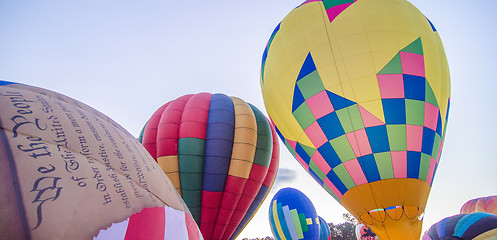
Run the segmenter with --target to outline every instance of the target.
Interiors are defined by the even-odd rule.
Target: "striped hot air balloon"
[[[205,239],[234,239],[248,222],[256,211],[268,193],[274,181],[279,161],[279,147],[275,131],[265,116],[254,106],[236,97],[230,97],[224,94],[199,93],[182,96],[163,105],[151,117],[145,126],[140,140],[145,147],[171,180],[189,208]]]
[[[449,239],[472,240],[488,240],[497,239],[497,215],[491,214],[490,213],[476,212],[477,213],[464,214],[460,214],[448,217],[431,226],[429,230],[423,235],[422,240],[440,240]]]

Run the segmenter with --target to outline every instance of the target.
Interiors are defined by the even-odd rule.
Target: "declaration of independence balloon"
[[[101,231],[94,240],[175,240],[179,240],[183,239],[188,240],[204,240],[197,225],[190,215],[186,213],[166,206],[162,207],[145,208],[140,212],[132,215],[127,219],[119,223],[114,224],[109,228]]]
[[[267,111],[285,145],[310,175],[332,196],[363,223],[371,227],[380,239],[419,239],[421,234],[422,216],[440,158],[447,122],[450,92],[449,72],[445,53],[435,26],[407,0],[308,0],[293,10],[278,25],[271,36],[263,55],[260,82]]]
[[[252,217],[268,193],[274,181],[279,163],[279,146],[275,131],[265,116],[256,107],[236,97],[230,97],[223,94],[200,93],[182,96],[165,104],[156,111],[149,120],[143,130],[142,143],[169,177],[189,208],[205,239],[233,239],[237,236]]]
[[[144,208],[166,206],[189,214],[189,210],[175,190],[173,185],[141,144],[130,134],[115,122],[96,110],[76,100],[55,92],[22,84],[0,81],[0,182],[0,239],[90,239],[98,234],[100,230],[122,221]]]

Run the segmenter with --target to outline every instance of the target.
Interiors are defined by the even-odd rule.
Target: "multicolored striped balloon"
[[[476,212],[477,213],[463,214],[459,214],[446,218],[431,226],[429,230],[423,235],[422,240],[437,240],[450,239],[473,240],[486,240],[497,239],[497,215],[491,214],[490,213]]]
[[[271,201],[269,211],[269,219],[272,232],[275,238],[279,240],[286,239],[296,240],[300,239],[315,240],[320,239],[320,220],[312,203],[308,197],[297,189],[291,188],[283,188],[277,192]]]
[[[165,104],[154,113],[144,128],[140,141],[158,163],[170,179],[188,206],[205,239],[234,239],[249,221],[267,195],[274,181],[279,163],[279,146],[275,130],[260,110],[239,98],[221,94],[199,93],[182,96]]]
[[[460,211],[461,214],[467,213],[480,212],[485,212],[495,214],[497,215],[497,194],[496,196],[492,196],[482,197],[470,200],[463,205]]]
[[[262,58],[260,83],[267,111],[285,145],[307,172],[333,197],[361,222],[371,227],[380,239],[403,239],[417,240],[421,236],[422,218],[435,173],[439,163],[447,125],[450,97],[450,84],[448,64],[440,37],[434,25],[415,7],[406,0],[308,0],[291,11],[276,27],[269,39]]]
[[[188,213],[182,212],[166,206],[164,207],[144,208],[141,212],[134,214],[123,222],[113,224],[111,227],[105,230],[101,230],[98,235],[94,240],[138,240],[142,239],[155,240],[176,240],[180,239],[189,240],[204,240],[197,225]]]

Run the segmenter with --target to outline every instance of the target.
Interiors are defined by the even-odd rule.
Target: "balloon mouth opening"
[[[375,222],[384,223],[387,219],[387,217],[395,221],[399,220],[405,216],[408,220],[414,220],[416,219],[420,221],[424,218],[424,209],[418,206],[391,206],[386,208],[376,208],[364,213],[360,218],[361,221],[365,223],[370,225]]]

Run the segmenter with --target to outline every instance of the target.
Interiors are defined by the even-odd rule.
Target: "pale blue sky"
[[[265,112],[259,81],[261,56],[267,41],[274,28],[302,0],[194,1],[66,0],[21,1],[15,0],[0,0],[0,78],[54,90],[84,102],[111,117],[136,136],[152,113],[162,104],[187,93],[208,92],[219,92],[239,97],[253,104]],[[497,0],[434,0],[411,0],[413,4],[431,20],[438,30],[444,44],[450,68],[452,85],[452,100],[445,145],[426,211],[424,230],[443,218],[457,213],[464,202],[475,197],[497,194],[497,146],[495,142],[497,109],[495,105],[497,54],[496,38],[497,20]],[[259,237],[271,235],[267,220],[268,202],[279,188],[290,186],[301,190],[313,201],[318,212],[325,220],[340,223],[345,210],[315,182],[307,174],[286,150],[281,148],[281,166],[294,174],[290,181],[279,180],[265,203],[240,237]]]

